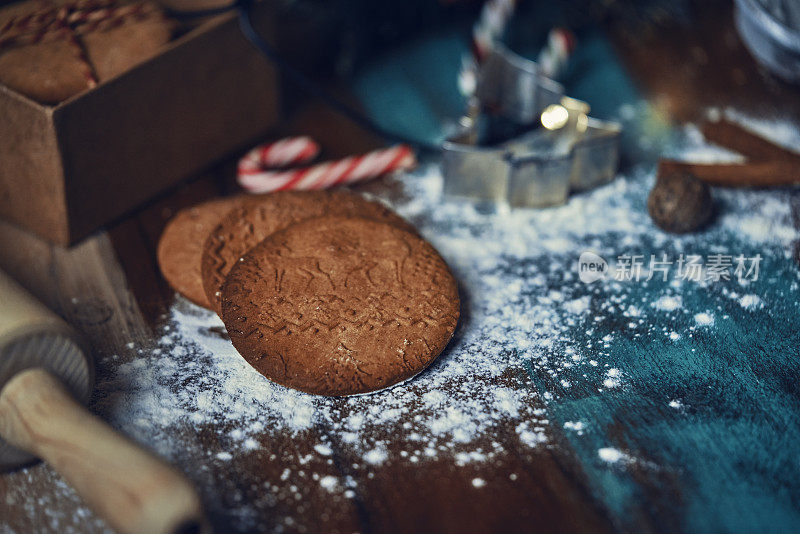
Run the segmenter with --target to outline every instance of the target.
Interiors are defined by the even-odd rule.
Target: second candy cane
[[[397,145],[392,147],[342,159],[302,168],[280,171],[255,171],[252,167],[242,172],[241,166],[238,176],[238,183],[249,192],[258,193],[292,189],[296,190],[323,189],[335,186],[370,179],[397,170],[413,168],[417,163],[413,150],[405,145]]]

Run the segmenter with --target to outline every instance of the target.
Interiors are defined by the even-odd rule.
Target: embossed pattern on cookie
[[[364,393],[384,388],[412,377],[424,369],[442,352],[454,333],[459,317],[459,298],[456,283],[445,262],[431,245],[416,235],[388,224],[362,218],[326,216],[301,222],[273,234],[250,251],[231,270],[222,289],[222,317],[234,346],[255,369],[277,383],[314,394],[337,396]]]
[[[342,215],[363,217],[383,221],[414,232],[413,226],[379,202],[370,201],[355,193],[341,190],[337,191],[285,191],[254,197],[244,205],[230,212],[208,236],[203,246],[201,265],[202,280],[205,293],[213,310],[220,312],[220,289],[228,273],[236,262],[247,252],[261,241],[273,233],[305,219],[327,215]]]
[[[245,197],[241,196],[211,200],[179,211],[168,223],[160,237],[157,252],[157,260],[162,274],[172,288],[196,304],[207,308],[211,308],[202,284],[201,265],[203,245],[207,237],[227,213],[240,204]]]

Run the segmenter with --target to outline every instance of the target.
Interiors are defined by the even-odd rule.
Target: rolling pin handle
[[[43,369],[35,368],[22,371],[9,380],[0,392],[0,436],[12,445],[32,453],[47,462],[73,486],[89,506],[105,519],[114,530],[123,533],[173,534],[208,531],[196,493],[184,476],[162,461],[119,434],[75,401],[58,379]]]

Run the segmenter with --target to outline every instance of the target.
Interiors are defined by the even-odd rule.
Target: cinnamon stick
[[[706,122],[702,124],[701,130],[705,138],[709,141],[744,155],[747,159],[758,160],[781,160],[792,161],[800,166],[800,154],[794,152],[773,143],[733,122],[724,119],[714,122]]]
[[[747,162],[740,164],[702,164],[663,159],[659,161],[658,173],[686,172],[690,173],[712,186],[742,187],[750,187],[754,188],[796,185],[800,184],[800,157],[797,161],[780,160]]]

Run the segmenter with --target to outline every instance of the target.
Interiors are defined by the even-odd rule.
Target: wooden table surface
[[[494,461],[455,468],[452,457],[442,456],[410,469],[407,464],[388,462],[372,469],[348,469],[353,460],[346,452],[331,465],[321,461],[317,471],[354,477],[359,492],[355,499],[338,498],[318,488],[305,492],[301,501],[279,498],[258,510],[260,527],[265,530],[352,532],[421,531],[496,531],[513,530],[601,532],[619,529],[654,532],[682,530],[646,476],[630,475],[640,489],[640,506],[624,519],[590,491],[584,466],[563,433],[547,428],[549,446],[521,451],[512,444],[513,429],[498,428],[493,438],[507,445]],[[98,375],[111,373],[113,367],[138,356],[130,347],[153,343],[164,314],[168,312],[175,296],[159,274],[155,258],[156,241],[166,221],[178,208],[233,191],[233,158],[165,195],[133,215],[68,250],[51,246],[10,225],[0,223],[0,265],[89,338],[98,358]],[[703,32],[663,22],[634,35],[609,23],[607,31],[630,72],[654,101],[677,121],[695,118],[704,107],[732,105],[755,113],[781,111],[785,117],[800,120],[800,91],[766,76],[744,50],[732,26],[730,10],[701,11],[696,15]],[[100,531],[105,528],[45,464],[0,476],[0,532]],[[253,481],[278,481],[287,466],[283,458],[296,458],[313,453],[314,434],[326,434],[326,428],[316,427],[301,438],[289,435],[268,444],[263,451],[208,474],[196,474],[192,466],[179,464],[197,483],[214,525],[224,532],[235,523],[230,511],[240,500],[258,500],[263,488]],[[378,144],[372,138],[313,103],[304,107],[279,133],[301,132],[315,135],[331,156],[353,153]],[[472,481],[477,477],[490,482],[491,492],[472,492]],[[392,187],[390,180],[380,180],[365,188],[374,191]],[[533,409],[547,409],[536,396],[524,401]],[[294,516],[295,524],[275,524],[276,518]],[[186,438],[213,442],[216,437],[205,434]],[[674,487],[675,499],[680,500],[681,487]]]

